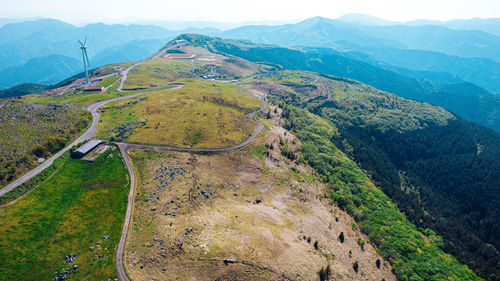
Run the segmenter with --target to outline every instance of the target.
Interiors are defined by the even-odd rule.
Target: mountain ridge
[[[269,62],[281,65],[288,69],[305,70],[318,72],[357,80],[382,90],[397,94],[406,98],[427,102],[442,106],[454,112],[468,120],[493,128],[500,131],[500,116],[498,110],[500,103],[500,96],[489,93],[485,90],[470,83],[448,84],[442,84],[431,81],[415,79],[390,71],[381,69],[364,62],[354,60],[334,54],[328,53],[303,52],[299,50],[271,45],[264,45],[247,41],[242,41],[199,36],[203,39],[198,40],[196,35],[184,35],[177,38],[187,38],[206,46],[214,52],[220,51],[244,58],[254,62]]]

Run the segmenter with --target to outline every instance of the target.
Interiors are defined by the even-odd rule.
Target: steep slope
[[[313,83],[315,74],[296,72],[278,72],[271,75],[261,74],[279,82],[279,87],[268,82],[259,85],[263,92],[272,89],[280,101],[290,105],[305,108],[329,121],[338,128],[340,135],[331,139],[336,145],[353,158],[390,197],[395,200],[410,220],[420,227],[433,229],[444,238],[444,249],[488,279],[493,280],[499,275],[496,265],[500,259],[498,252],[498,223],[500,187],[496,179],[500,176],[500,134],[463,120],[440,108],[407,100],[366,86],[357,82],[333,77],[321,77]],[[291,119],[284,128],[300,129],[295,120]],[[303,77],[299,83],[291,77]],[[344,203],[345,197],[336,200]]]
[[[150,276],[161,279],[173,278],[182,274],[182,279],[191,279],[200,270],[214,273],[206,278],[246,278],[242,271],[246,268],[256,277],[266,273],[268,279],[275,279],[277,275],[293,280],[293,271],[284,255],[272,258],[277,253],[272,246],[265,246],[269,239],[258,239],[259,243],[244,243],[240,245],[237,241],[255,238],[257,234],[250,230],[244,230],[245,238],[238,238],[249,222],[240,210],[253,202],[257,205],[273,206],[279,211],[278,207],[289,202],[273,199],[280,190],[279,185],[272,189],[266,188],[265,174],[268,169],[274,170],[276,165],[282,166],[283,161],[277,161],[273,166],[266,160],[266,165],[254,173],[250,167],[255,166],[245,157],[233,156],[226,160],[223,154],[201,156],[197,155],[170,153],[164,158],[154,151],[145,153],[140,152],[131,154],[133,161],[140,161],[136,168],[141,177],[139,190],[144,190],[136,200],[137,211],[134,238],[129,245],[128,269],[141,280]],[[313,95],[318,86],[301,85],[305,81],[317,81],[314,75],[304,78],[300,72],[285,79],[290,90],[281,91],[278,84],[273,83],[273,66],[262,66],[259,75],[252,79],[248,78],[241,85],[243,91],[266,97],[274,104],[280,104],[283,110],[271,107],[264,116],[271,119],[277,117],[273,125],[266,124],[270,131],[277,124],[291,131],[284,132],[283,137],[293,133],[297,139],[291,138],[273,141],[269,135],[263,135],[267,144],[254,152],[267,160],[279,146],[279,154],[287,158],[292,168],[305,163],[312,166],[322,181],[327,184],[323,190],[326,196],[352,215],[386,259],[390,260],[396,273],[403,279],[429,280],[443,278],[466,280],[478,279],[471,271],[457,263],[454,258],[443,253],[439,247],[441,238],[429,229],[423,234],[402,215],[386,195],[372,184],[368,177],[331,142],[339,135],[332,125],[300,109],[294,109],[278,102],[272,96],[286,95],[296,90]],[[253,226],[275,229],[275,225],[253,216],[251,220]],[[436,116],[454,116],[441,108]],[[219,163],[229,166],[232,172],[229,177]],[[285,241],[274,235],[272,241],[279,245]],[[304,271],[300,279],[309,279],[311,271]],[[235,193],[248,199],[240,203],[241,198],[231,199]],[[190,57],[184,48],[179,48],[182,57]],[[343,90],[348,84],[344,78],[338,87]],[[224,258],[228,264],[237,261],[234,267],[224,267]],[[254,183],[245,184],[249,172]],[[359,96],[362,92],[345,91],[343,95],[352,93]],[[358,263],[351,266],[354,271],[361,269]],[[360,236],[359,245],[364,245],[366,240]],[[271,87],[262,87],[260,83],[270,83]],[[187,263],[194,272],[184,270]],[[312,191],[307,186],[299,185],[304,190]],[[287,243],[278,249],[292,247]],[[150,232],[142,233],[141,228],[147,228]],[[215,56],[207,53],[205,60]],[[240,165],[247,168],[240,173]],[[280,184],[288,184],[285,177]],[[254,260],[258,263],[249,263],[248,258]],[[414,102],[417,107],[422,107],[421,103]],[[303,262],[309,263],[310,259],[306,257]],[[248,155],[243,151],[237,155]],[[168,272],[169,267],[176,273]],[[247,191],[247,186],[255,186]]]
[[[246,149],[213,154],[205,154],[134,150],[130,154],[139,175],[138,191],[133,218],[134,227],[127,242],[126,266],[134,280],[173,280],[320,280],[319,272],[328,268],[330,280],[396,280],[389,264],[380,257],[372,246],[363,242],[369,240],[360,231],[353,219],[337,207],[328,204],[328,199],[323,197],[325,186],[312,177],[312,170],[306,165],[289,162],[281,153],[280,142],[287,141],[300,146],[300,141],[282,128],[268,122],[265,132]]]
[[[128,70],[131,80],[122,81],[132,88],[142,87],[152,92],[118,90],[116,84],[105,93],[82,93],[57,90],[23,99],[43,104],[53,103],[87,105],[93,102],[131,95],[135,98],[109,105],[108,109],[99,111],[102,118],[98,126],[119,125],[115,128],[132,135],[143,132],[130,152],[122,151],[132,162],[137,181],[131,224],[126,242],[124,265],[133,279],[232,280],[264,279],[279,280],[366,280],[481,280],[470,269],[442,250],[444,240],[431,229],[419,229],[407,219],[397,206],[348,155],[352,155],[342,124],[306,105],[326,97],[331,101],[339,101],[338,112],[347,112],[357,122],[366,117],[339,102],[345,99],[353,104],[353,108],[367,110],[366,118],[388,130],[399,129],[417,130],[422,123],[445,125],[456,117],[444,109],[390,95],[348,79],[322,76],[316,73],[282,71],[270,64],[256,64],[228,54],[215,53],[200,47],[204,37],[189,37],[192,41],[174,40],[150,60]],[[188,149],[202,142],[207,123],[212,123],[222,140],[227,140],[253,118],[261,124],[255,139],[243,146],[222,150],[211,149],[199,152],[162,151],[169,148],[140,144],[149,141],[157,141],[156,136],[172,135],[168,130],[177,129],[176,138],[187,137],[194,142],[179,143]],[[114,178],[104,176],[109,172],[96,166],[87,170],[82,162],[71,162],[80,171],[52,177],[54,184],[71,181],[69,190],[93,197],[86,191],[109,191],[99,183],[121,184],[127,178],[115,179],[120,173],[111,172]],[[229,124],[224,124],[225,117],[235,113],[241,115],[255,109],[259,101],[255,97],[265,100],[263,113],[254,112]],[[6,245],[19,237],[6,230],[0,236]],[[202,113],[200,108],[215,107],[218,120]],[[80,249],[53,242],[53,249]],[[183,83],[167,93],[164,89],[168,83]],[[387,110],[386,101],[394,105],[403,105],[403,109]],[[106,199],[106,204],[125,203],[116,197]],[[14,224],[23,212],[17,212],[16,218],[9,216],[9,226]],[[91,190],[85,190],[86,184],[72,184],[79,180],[90,183]],[[107,156],[104,160],[119,163],[118,157]],[[189,122],[190,128],[183,127],[187,117],[199,122]],[[80,250],[85,261],[93,254]],[[57,195],[79,198],[67,193],[54,191]],[[6,259],[5,268],[11,268],[12,259]],[[37,200],[39,209],[45,210],[43,201]],[[110,73],[112,65],[98,71]],[[114,219],[121,208],[112,208]],[[57,259],[51,259],[44,268],[49,268]],[[89,279],[104,276],[102,271]],[[129,123],[145,127],[121,126]],[[57,214],[65,213],[63,209],[57,208]],[[49,201],[61,197],[48,196]],[[59,205],[50,203],[50,210]],[[36,221],[41,216],[29,216]],[[176,116],[188,111],[185,117]],[[111,260],[104,256],[106,264]],[[140,117],[144,122],[133,120]]]
[[[39,84],[27,83],[23,83],[25,84],[20,84],[7,89],[1,90],[0,91],[0,98],[16,97],[19,96],[30,94],[39,94],[51,88],[48,86]]]

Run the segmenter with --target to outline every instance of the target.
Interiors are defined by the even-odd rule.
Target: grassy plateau
[[[186,79],[179,81],[186,87],[173,91],[155,91],[136,98],[109,104],[103,109],[102,120],[99,124],[96,136],[100,138],[137,143],[170,145],[180,147],[221,147],[234,145],[242,142],[252,134],[256,127],[256,123],[244,114],[254,111],[260,107],[261,103],[256,99],[240,93],[237,87],[229,83]]]

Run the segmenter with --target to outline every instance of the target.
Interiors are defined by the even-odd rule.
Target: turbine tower
[[[79,39],[78,42],[79,42],[81,46],[80,49],[82,50],[82,54],[85,71],[85,76],[87,85],[89,83],[88,68],[89,62],[87,52],[87,44],[86,46],[87,41],[87,37],[86,35],[84,42],[83,44]]]

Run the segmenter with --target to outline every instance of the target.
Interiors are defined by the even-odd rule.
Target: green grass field
[[[67,144],[78,135],[82,130],[86,128],[90,120],[90,116],[86,114],[80,107],[68,105],[42,105],[20,102],[16,100],[2,100],[0,104],[0,156],[0,186],[3,186],[20,176],[37,165],[38,156],[46,158],[56,152]]]
[[[60,170],[44,182],[36,189],[15,203],[0,207],[0,261],[0,280],[55,280],[55,272],[68,267],[64,261],[66,255],[77,255],[76,260],[70,264],[80,266],[73,274],[69,275],[69,280],[105,280],[117,277],[114,264],[115,252],[120,236],[127,203],[128,185],[127,171],[117,149],[103,153],[94,163],[69,158],[69,153],[62,156],[65,162]],[[100,240],[101,246],[93,251],[88,250],[90,246],[95,246]],[[110,235],[109,239],[103,240],[103,235]],[[98,255],[103,257],[94,260]]]
[[[101,86],[106,88],[112,84],[116,81],[120,79],[121,79],[122,76],[120,75],[116,75],[118,76],[112,76],[105,78],[100,82],[96,85]]]
[[[126,83],[124,85],[123,89],[149,88],[164,85],[179,79],[184,78],[194,77],[192,71],[193,67],[191,65],[189,60],[179,60],[159,59],[154,61],[142,64],[130,70]]]
[[[259,108],[261,104],[257,99],[250,97],[239,92],[236,86],[229,83],[193,80],[181,80],[185,87],[175,91],[155,91],[133,99],[110,104],[105,108],[98,126],[96,137],[106,139],[112,138],[119,141],[150,144],[159,144],[182,147],[223,147],[240,143],[250,136],[255,130],[256,122],[244,115]],[[139,127],[135,124],[142,121],[146,122]],[[120,137],[120,132],[127,132]],[[137,104],[131,104],[132,100]],[[119,129],[120,125],[125,126]]]
[[[316,79],[312,74],[304,71],[294,71],[286,70],[284,71],[278,71],[268,72],[261,74],[263,80],[268,82],[287,83],[307,84],[312,82]]]
[[[118,97],[125,96],[144,91],[147,90],[143,90],[120,92],[116,91],[119,85],[120,84],[116,83],[107,92],[101,93],[102,92],[94,93],[80,93],[62,97],[58,96],[48,96],[32,95],[23,97],[23,101],[41,104],[67,104],[88,105],[98,101],[106,100]],[[163,88],[155,89],[158,90],[171,88],[174,86],[166,86]]]

